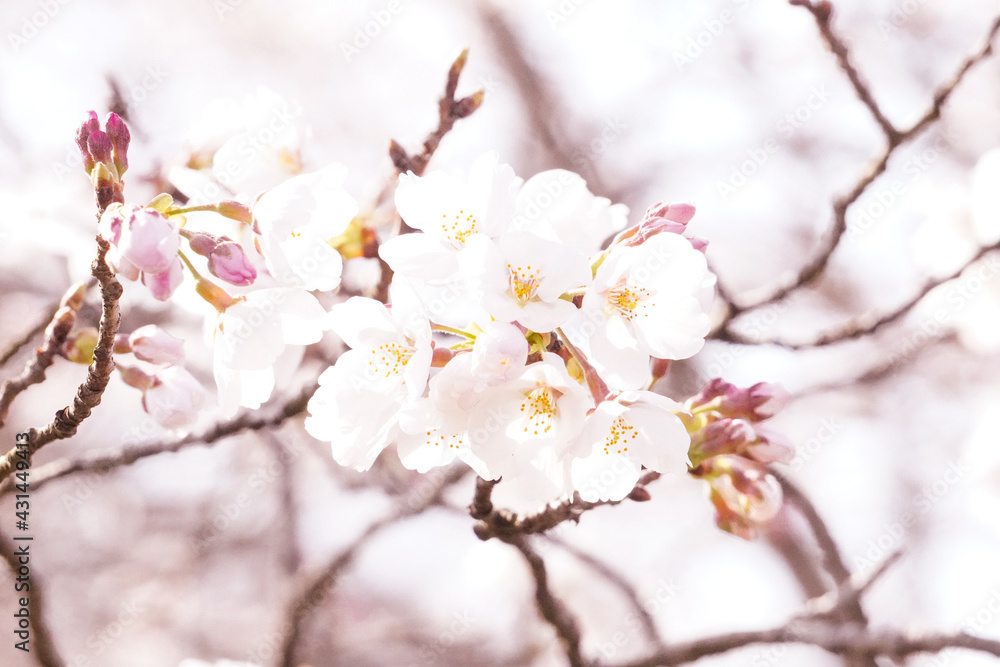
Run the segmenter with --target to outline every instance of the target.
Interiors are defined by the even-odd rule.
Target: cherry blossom
[[[348,172],[343,166],[334,164],[319,171],[294,177],[262,194],[253,205],[253,214],[261,250],[269,270],[282,286],[324,291],[336,289],[340,282],[343,264],[340,254],[330,245],[330,241],[344,232],[358,211],[357,202],[342,188]]]

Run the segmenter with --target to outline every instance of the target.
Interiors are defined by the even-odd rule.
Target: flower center
[[[637,437],[637,432],[634,426],[630,424],[622,417],[618,417],[610,428],[605,438],[603,449],[604,453],[609,455],[613,452],[617,454],[621,454],[628,451],[628,444]]]
[[[388,342],[370,350],[371,357],[369,360],[368,365],[376,376],[383,376],[387,378],[399,375],[416,351],[414,347],[396,342]]]
[[[547,433],[551,430],[557,409],[557,396],[555,391],[546,385],[539,385],[538,387],[526,394],[525,400],[521,402],[520,411],[524,418],[523,432],[533,435],[538,435]]]
[[[472,213],[466,213],[462,208],[457,215],[450,217],[446,214],[442,215],[443,221],[441,224],[442,231],[447,239],[457,248],[464,246],[466,239],[471,235],[477,232],[477,219]]]
[[[507,264],[507,268],[509,276],[509,293],[517,300],[520,305],[524,305],[534,297],[538,289],[540,274],[540,269],[534,268],[530,265],[524,267]]]
[[[627,285],[626,279],[622,278],[615,286],[605,291],[606,303],[626,319],[630,321],[640,314],[645,318],[649,315],[640,311],[643,302],[650,297],[649,291],[644,288]]]
[[[462,433],[445,434],[440,431],[434,431],[428,430],[426,433],[427,437],[424,444],[443,447],[449,449],[461,450],[465,440]]]

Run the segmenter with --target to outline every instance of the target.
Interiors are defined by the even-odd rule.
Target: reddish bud
[[[113,147],[114,163],[120,178],[128,168],[128,164],[127,153],[130,141],[130,133],[125,123],[118,114],[112,112],[108,116],[105,122],[105,131]]]

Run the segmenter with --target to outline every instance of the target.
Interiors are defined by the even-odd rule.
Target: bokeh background
[[[141,4],[115,0],[4,0],[0,16],[0,349],[37,326],[70,283],[88,276],[95,230],[90,184],[75,158],[73,134],[86,109],[108,110],[111,76],[128,106],[133,132],[127,197],[141,203],[156,194],[206,133],[206,109],[224,99],[237,107],[262,84],[299,106],[303,169],[341,161],[351,169],[347,188],[363,202],[375,197],[392,171],[386,149],[390,137],[414,151],[437,119],[436,104],[448,65],[461,47],[472,49],[459,94],[486,88],[486,103],[446,138],[431,167],[461,171],[481,152],[496,148],[522,177],[557,166],[580,172],[595,193],[629,205],[634,222],[654,201],[690,201],[698,207],[692,231],[710,241],[708,255],[724,286],[743,300],[788,280],[815,252],[832,219],[831,202],[855,182],[884,141],[804,10],[776,0],[713,0],[663,3],[650,0],[447,1],[189,0]],[[773,422],[799,449],[789,473],[813,499],[851,567],[866,572],[897,549],[905,554],[864,600],[874,624],[1000,635],[1000,451],[995,420],[1000,412],[1000,278],[988,263],[979,282],[968,276],[935,291],[902,320],[862,340],[806,351],[711,342],[660,388],[678,400],[719,374],[733,383],[781,382],[794,399]],[[69,476],[32,495],[33,575],[48,593],[47,620],[68,666],[173,667],[188,658],[271,663],[293,583],[327,563],[398,500],[432,482],[403,471],[390,451],[367,476],[340,469],[296,419],[275,430],[150,458],[106,474]],[[476,539],[462,508],[472,496],[468,478],[447,495],[449,504],[388,529],[366,545],[307,626],[300,655],[310,665],[563,665],[552,630],[537,618],[528,571],[514,549]],[[894,309],[929,280],[962,267],[978,243],[996,242],[998,172],[979,160],[1000,143],[1000,63],[988,58],[968,75],[927,135],[895,153],[888,170],[848,212],[849,230],[822,278],[784,301],[746,316],[738,325],[749,337],[805,340],[846,321]],[[667,477],[651,485],[652,501],[599,509],[554,532],[566,547],[539,540],[556,591],[582,619],[586,655],[614,660],[641,656],[648,649],[619,592],[572,552],[581,551],[613,567],[635,588],[669,641],[776,625],[800,610],[806,595],[773,538],[746,542],[717,530],[701,482]],[[981,43],[997,3],[975,0],[835,1],[835,22],[885,113],[901,128],[916,120],[968,52]],[[114,380],[101,405],[73,439],[49,445],[35,464],[170,437],[141,411],[138,392]],[[123,302],[123,332],[154,322],[185,338],[190,370],[214,392],[202,310],[160,306],[133,285]],[[47,423],[84,377],[84,367],[57,360],[46,381],[17,400],[0,435],[6,451],[18,431]],[[843,662],[811,647],[751,647],[699,662],[705,665],[837,665]],[[312,351],[283,395],[293,395],[339,348],[328,340]],[[958,652],[910,659],[911,665],[987,665],[991,658]],[[15,650],[3,625],[0,665],[36,664]],[[9,496],[0,503],[0,531],[11,532],[15,514]],[[3,570],[0,609],[15,610],[14,587]],[[1,368],[4,379],[19,371],[32,345]],[[80,319],[96,324],[98,307],[90,300]],[[202,424],[218,419],[209,405]]]

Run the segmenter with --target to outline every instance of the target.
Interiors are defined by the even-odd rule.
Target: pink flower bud
[[[156,325],[146,325],[137,329],[128,337],[129,349],[140,360],[155,364],[183,364],[185,359],[183,348],[184,341],[171,335]]]
[[[100,125],[96,111],[89,111],[86,119],[77,130],[76,137],[76,142],[84,163],[85,170],[89,175],[93,169],[95,162],[88,148],[88,140],[90,135],[94,132],[100,130]]]
[[[670,204],[662,202],[649,207],[636,230],[624,243],[629,246],[640,245],[654,235],[662,233],[673,233],[686,237],[697,251],[704,252],[708,242],[699,238],[686,235],[686,227],[695,214],[695,206],[686,203]]]
[[[209,256],[209,270],[215,276],[233,285],[246,286],[253,284],[257,276],[256,270],[251,263],[241,245],[225,237],[221,237],[221,241],[214,249]]]
[[[155,373],[152,385],[144,391],[142,402],[144,410],[163,426],[169,429],[181,429],[192,426],[207,398],[207,393],[200,383],[182,366],[169,366]]]
[[[156,300],[167,301],[183,280],[183,266],[180,260],[175,257],[172,265],[166,270],[159,273],[148,273],[144,272],[142,275],[142,281],[150,290]]]
[[[112,154],[113,148],[111,141],[106,133],[99,130],[95,130],[88,135],[87,142],[87,148],[91,157],[95,163],[113,164]]]
[[[771,383],[758,383],[746,389],[737,387],[716,377],[708,383],[699,394],[689,401],[690,408],[695,411],[712,410],[722,417],[746,419],[755,422],[763,421],[773,416],[784,407],[789,398],[788,393],[779,385]]]
[[[101,236],[111,244],[116,245],[121,237],[121,230],[126,217],[126,212],[122,204],[116,202],[108,206],[100,218],[98,229]]]
[[[715,456],[692,470],[692,475],[710,482],[710,498],[716,510],[716,521],[719,528],[748,540],[756,537],[760,528],[772,519],[781,508],[783,497],[781,486],[762,464],[742,458],[741,456]]]
[[[113,157],[115,166],[120,177],[124,174],[128,167],[127,152],[130,141],[130,133],[124,121],[116,114],[112,112],[108,116],[105,122],[105,131],[113,147]]]
[[[140,270],[146,273],[160,273],[170,268],[176,260],[180,242],[178,225],[155,209],[132,206],[123,209],[127,215],[121,226],[121,232],[117,244],[122,258],[132,263]]]

